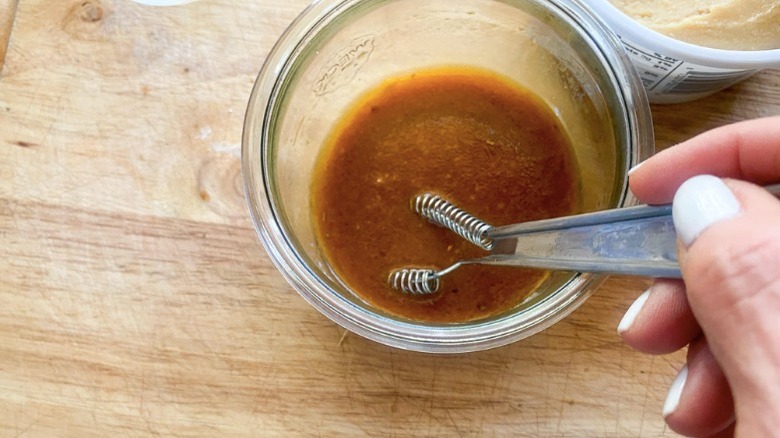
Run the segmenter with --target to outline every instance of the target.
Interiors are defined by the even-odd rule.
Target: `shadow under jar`
[[[652,126],[648,105],[641,83],[613,34],[577,1],[418,0],[327,0],[314,3],[292,24],[269,55],[252,92],[245,121],[242,156],[246,192],[251,213],[261,240],[280,272],[310,304],[337,323],[355,333],[390,346],[426,352],[450,353],[480,350],[504,345],[539,332],[569,314],[587,298],[603,277],[578,273],[552,272],[524,300],[505,312],[466,322],[440,323],[422,322],[396,316],[370,304],[344,282],[329,263],[317,239],[312,214],[312,183],[317,160],[340,117],[363,95],[389,78],[442,66],[466,66],[493,72],[536,94],[557,117],[571,143],[580,181],[579,205],[582,212],[634,204],[627,190],[627,170],[648,156],[653,147]]]

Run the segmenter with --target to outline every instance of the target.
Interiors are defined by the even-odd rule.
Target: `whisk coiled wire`
[[[436,194],[424,193],[413,198],[411,204],[414,211],[431,222],[449,229],[474,244],[488,251],[493,248],[493,241],[486,234],[493,226],[467,213]],[[446,269],[439,271],[433,269],[417,268],[405,268],[392,271],[388,278],[388,282],[392,288],[413,295],[429,295],[434,293],[438,290],[440,283],[439,278],[460,266],[472,262],[464,261],[455,264]]]
[[[412,203],[413,209],[419,214],[435,224],[448,228],[472,243],[488,251],[492,249],[493,241],[487,235],[487,231],[493,227],[464,211],[438,195],[429,193],[424,193],[413,198]]]
[[[390,275],[388,281],[392,288],[412,295],[427,295],[435,293],[439,287],[439,279],[436,271],[431,269],[404,268],[393,271]]]

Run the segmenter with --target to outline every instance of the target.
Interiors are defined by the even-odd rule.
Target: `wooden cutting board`
[[[7,34],[11,40],[0,77],[0,345],[0,436],[290,435],[603,436],[671,436],[659,415],[668,386],[685,359],[682,353],[660,357],[643,356],[622,345],[614,328],[647,281],[613,277],[575,314],[538,336],[497,350],[458,356],[433,356],[390,349],[347,333],[311,308],[281,278],[258,243],[244,203],[239,164],[239,145],[245,106],[254,79],[269,49],[288,23],[309,3],[304,0],[207,0],[171,8],[144,7],[127,0],[20,0],[10,32],[15,1],[0,0],[0,60]],[[695,103],[654,108],[658,145],[665,148],[701,131],[732,121],[780,113],[780,73],[768,70],[727,91]]]

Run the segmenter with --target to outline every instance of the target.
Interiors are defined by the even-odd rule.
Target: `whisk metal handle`
[[[680,278],[681,274],[677,257],[676,236],[671,214],[671,206],[654,207],[650,206],[635,207],[494,228],[488,231],[488,236],[494,240],[494,244],[489,263],[507,265],[586,272],[634,275],[662,278]]]
[[[488,263],[507,265],[586,272],[634,275],[658,278],[680,278],[681,274],[677,256],[677,239],[672,217],[672,205],[659,206],[639,206],[492,228],[487,231],[487,237],[493,239],[494,245]],[[773,195],[780,196],[780,185],[764,186]]]

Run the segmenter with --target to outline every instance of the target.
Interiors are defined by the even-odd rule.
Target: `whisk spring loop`
[[[435,270],[427,269],[399,269],[392,272],[388,278],[388,282],[392,288],[412,295],[427,295],[435,293],[439,287],[439,280]]]
[[[415,197],[412,202],[412,208],[419,214],[435,224],[448,228],[462,237],[485,250],[491,250],[494,242],[487,236],[487,232],[492,226],[462,210],[440,196],[432,193],[424,193]]]

